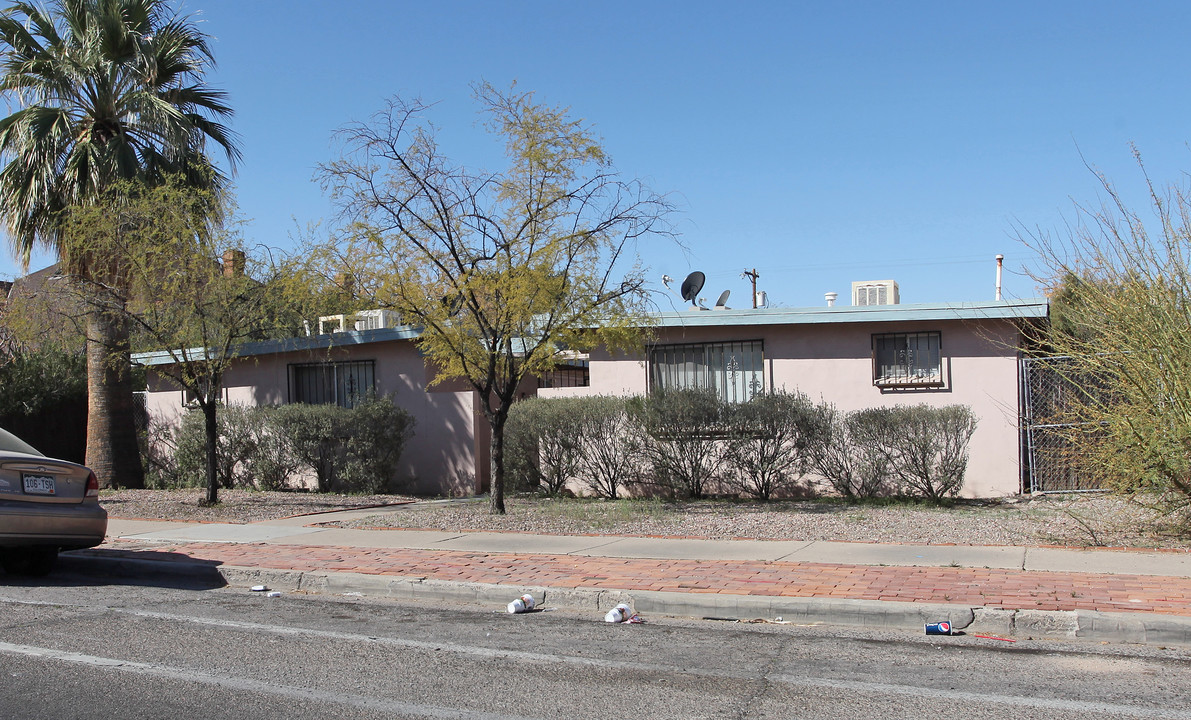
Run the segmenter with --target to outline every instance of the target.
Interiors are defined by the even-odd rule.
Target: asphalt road
[[[595,617],[553,610],[513,616],[499,608],[433,607],[351,597],[285,595],[274,599],[239,588],[155,587],[61,578],[35,583],[0,576],[0,717],[17,719],[270,718],[586,718],[647,720],[657,718],[1090,718],[1191,718],[1191,650],[1027,640],[1012,643],[969,637],[937,637],[770,624],[749,624],[650,618],[642,625],[610,625]]]

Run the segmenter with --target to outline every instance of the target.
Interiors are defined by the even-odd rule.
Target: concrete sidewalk
[[[354,530],[320,527],[317,523],[350,517],[354,513],[335,513],[244,525],[110,520],[108,542],[96,549],[67,554],[73,566],[84,571],[126,574],[214,572],[232,585],[265,584],[276,590],[384,595],[403,598],[482,603],[499,609],[522,592],[531,592],[545,605],[601,612],[624,600],[640,613],[742,619],[782,617],[785,622],[854,625],[922,631],[922,623],[947,620],[967,632],[1012,637],[1071,637],[1168,645],[1191,645],[1191,557],[1190,553],[935,545],[901,545],[795,541],[716,540],[478,532],[458,533],[398,530]]]

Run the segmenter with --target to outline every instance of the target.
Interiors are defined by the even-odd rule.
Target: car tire
[[[36,577],[41,577],[49,574],[55,567],[59,550],[55,547],[39,547],[28,548],[6,548],[0,555],[0,565],[9,575],[20,575]]]

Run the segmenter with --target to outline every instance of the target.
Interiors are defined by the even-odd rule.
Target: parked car
[[[7,573],[38,576],[48,574],[54,567],[59,551],[92,547],[103,542],[107,527],[107,513],[98,503],[99,487],[95,474],[83,465],[49,458],[0,427],[0,564]]]

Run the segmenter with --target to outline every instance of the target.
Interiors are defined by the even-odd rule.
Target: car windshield
[[[37,455],[43,455],[39,451],[10,433],[0,428],[0,451],[15,452]]]

